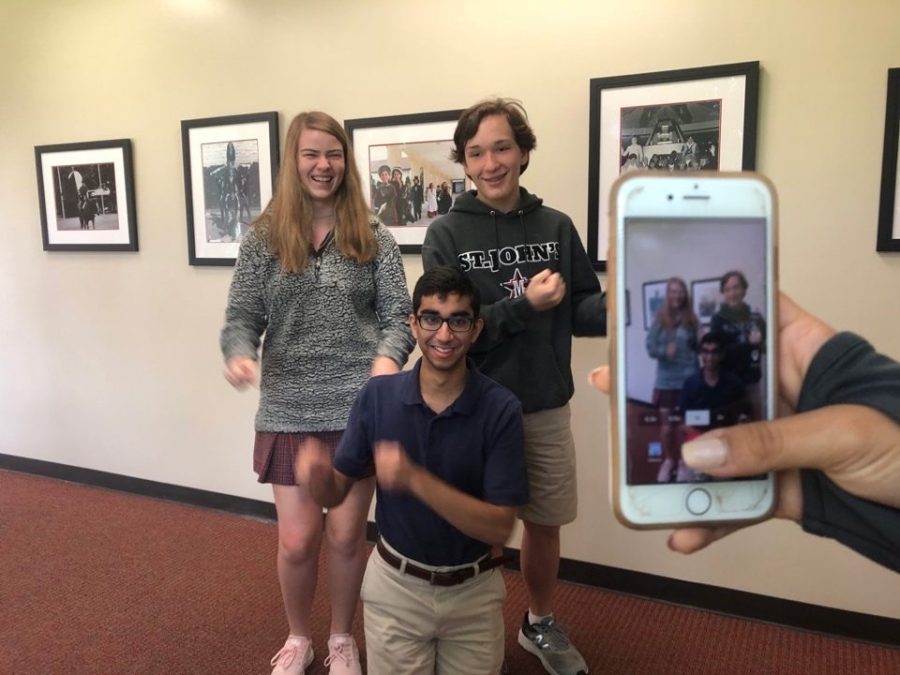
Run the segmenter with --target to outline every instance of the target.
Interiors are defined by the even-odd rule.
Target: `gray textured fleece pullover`
[[[241,244],[230,290],[220,342],[225,360],[240,354],[256,359],[263,333],[260,393],[260,403],[255,423],[256,431],[283,432],[334,431],[344,429],[354,398],[368,378],[374,356],[387,356],[403,366],[414,344],[407,321],[411,306],[398,245],[388,230],[379,224],[375,228],[380,253],[370,264],[362,265],[342,256],[331,239],[300,274],[285,273],[278,260],[268,251],[264,236],[255,226],[246,234]]]

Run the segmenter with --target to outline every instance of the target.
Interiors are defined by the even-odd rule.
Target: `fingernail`
[[[687,443],[682,446],[682,458],[691,468],[702,470],[720,467],[726,463],[728,456],[728,446],[722,438],[714,437],[707,437],[698,439]]]

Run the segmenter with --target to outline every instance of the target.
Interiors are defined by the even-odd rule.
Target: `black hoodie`
[[[428,229],[422,251],[424,270],[441,265],[459,265],[480,291],[485,329],[469,353],[481,371],[513,392],[520,400],[526,413],[559,407],[566,404],[575,391],[571,370],[571,337],[606,335],[606,310],[605,297],[572,220],[561,212],[542,205],[542,200],[520,188],[520,205],[508,213],[499,212],[478,200],[474,191],[459,195],[449,214],[436,220]],[[561,273],[566,285],[566,295],[557,307],[543,312],[533,310],[523,294],[531,276],[547,268]]]

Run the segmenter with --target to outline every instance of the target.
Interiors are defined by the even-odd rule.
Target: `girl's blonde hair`
[[[286,272],[299,273],[306,268],[312,245],[313,202],[300,179],[297,163],[300,134],[305,129],[318,130],[335,137],[341,144],[345,162],[345,169],[343,179],[335,194],[335,217],[334,242],[341,254],[361,264],[370,263],[378,253],[378,245],[372,224],[373,218],[363,195],[360,178],[351,152],[349,140],[342,126],[328,114],[317,111],[299,113],[292,121],[287,133],[282,161],[273,198],[253,224],[265,231],[269,251],[278,258]]]
[[[669,304],[667,297],[659,309],[656,317],[658,322],[667,330],[672,330],[680,324],[683,324],[695,330],[699,327],[699,322],[693,308],[687,286],[684,280],[678,277],[672,277],[667,280],[666,289],[666,297],[668,294],[668,289],[670,285],[676,285],[681,287],[684,293],[684,305],[677,311],[673,311]]]

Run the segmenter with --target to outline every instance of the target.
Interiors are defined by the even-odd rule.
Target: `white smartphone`
[[[614,510],[621,523],[639,529],[759,520],[769,516],[775,505],[774,480],[771,474],[722,481],[692,470],[681,461],[681,444],[717,427],[774,418],[776,401],[776,197],[770,181],[754,173],[699,173],[643,172],[623,175],[612,187],[609,261],[611,398],[611,492]]]

